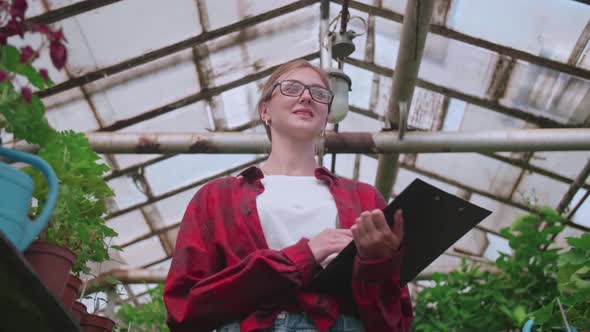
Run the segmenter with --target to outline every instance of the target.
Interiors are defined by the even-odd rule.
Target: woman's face
[[[279,85],[273,91],[270,101],[266,101],[266,108],[262,114],[263,120],[269,120],[271,129],[272,136],[280,135],[300,139],[311,139],[319,135],[326,125],[328,114],[328,104],[319,103],[311,97],[309,89],[305,89],[300,97],[287,96],[281,93]],[[298,68],[286,73],[280,77],[278,81],[292,80],[297,81],[309,86],[318,86],[326,88],[319,75],[312,68]]]

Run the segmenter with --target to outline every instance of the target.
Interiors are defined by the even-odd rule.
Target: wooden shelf
[[[78,325],[64,308],[60,301],[49,292],[38,278],[24,258],[8,240],[0,232],[0,318],[0,331],[14,332],[18,331],[43,332],[81,332]]]

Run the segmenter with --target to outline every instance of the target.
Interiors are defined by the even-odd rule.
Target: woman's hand
[[[356,224],[351,227],[352,232],[359,257],[364,260],[375,260],[392,257],[399,248],[403,239],[403,214],[401,210],[397,210],[394,215],[394,221],[393,232],[387,223],[382,211],[377,209],[375,210],[362,212],[360,216],[356,219]]]
[[[352,241],[352,231],[349,229],[325,229],[317,235],[309,240],[308,245],[310,248],[317,263],[321,263],[323,261],[330,255],[334,253],[338,253]]]

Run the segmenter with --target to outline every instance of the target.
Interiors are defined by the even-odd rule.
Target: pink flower
[[[14,17],[18,17],[22,20],[24,20],[26,9],[27,11],[28,5],[26,0],[13,0],[11,11],[11,15]]]
[[[24,99],[29,103],[31,103],[32,99],[32,90],[28,87],[23,87],[21,90],[21,94]]]
[[[67,60],[67,50],[61,42],[53,41],[50,44],[50,55],[52,62],[56,68],[56,69],[60,70],[64,67]]]
[[[24,26],[23,21],[18,21],[13,17],[5,26],[8,31],[18,35],[22,38],[24,35]]]
[[[0,83],[6,81],[9,77],[8,73],[4,71],[0,71]]]
[[[55,42],[59,42],[63,40],[65,41],[64,34],[63,36],[63,31],[61,28],[60,30],[52,32],[51,36],[51,40]]]
[[[51,37],[52,36],[52,32],[50,28],[47,25],[43,24],[34,24],[32,27],[32,31],[37,32],[39,32],[47,36],[47,37]]]
[[[27,47],[23,47],[19,50],[21,51],[20,56],[20,63],[24,64],[29,62],[29,61],[34,59],[38,56],[37,52],[30,47],[31,46],[25,46]]]
[[[49,77],[47,69],[46,69],[43,68],[39,70],[39,73],[42,78],[46,81],[49,81]]]

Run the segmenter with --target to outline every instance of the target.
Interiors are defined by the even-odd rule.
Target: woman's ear
[[[270,116],[268,112],[268,103],[266,102],[262,102],[259,107],[259,111],[260,117],[263,122],[266,122],[270,120]]]

